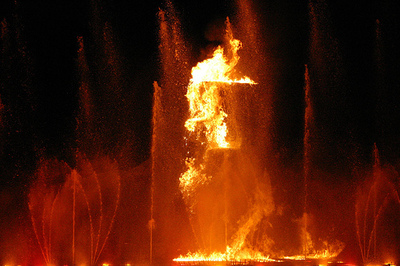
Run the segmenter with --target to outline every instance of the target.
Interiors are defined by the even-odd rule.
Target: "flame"
[[[206,254],[201,252],[191,253],[189,252],[187,255],[183,256],[182,255],[178,258],[173,259],[173,261],[178,262],[215,262],[222,261],[226,262],[243,261],[270,262],[277,261],[268,257],[264,256],[259,252],[247,250],[243,250],[239,253],[234,253],[232,249],[228,245],[227,247],[225,253],[219,252],[214,252],[210,254]]]
[[[179,186],[189,210],[194,214],[196,201],[195,196],[198,189],[207,184],[212,178],[205,170],[207,162],[207,152],[212,149],[230,149],[235,145],[227,139],[228,133],[228,113],[225,109],[223,95],[231,92],[228,86],[234,83],[257,84],[249,78],[245,76],[239,79],[232,78],[235,74],[235,68],[239,60],[238,51],[242,46],[241,42],[233,37],[229,22],[227,20],[226,43],[227,52],[222,46],[218,46],[214,52],[212,57],[201,62],[192,68],[192,76],[189,83],[186,96],[189,103],[189,117],[185,123],[186,129],[190,132],[191,136],[196,138],[196,142],[204,148],[196,154],[196,158],[188,156],[186,160],[186,171],[179,177]],[[258,251],[249,249],[246,244],[246,238],[254,226],[259,223],[264,216],[272,211],[273,204],[260,190],[256,195],[253,207],[249,209],[248,214],[241,218],[239,230],[232,237],[230,244],[226,246],[225,252],[213,252],[207,253],[203,252],[189,253],[173,260],[176,262],[229,262],[242,261],[265,262],[276,261]],[[344,247],[341,245],[333,246],[326,243],[323,250],[315,251],[310,235],[306,231],[307,241],[307,254],[281,258],[288,260],[296,260],[315,259],[326,260],[336,257]]]
[[[229,148],[229,144],[226,139],[228,129],[225,121],[228,115],[223,110],[219,93],[219,87],[214,83],[202,82],[204,83],[193,83],[191,82],[188,88],[187,97],[189,101],[190,113],[190,118],[186,121],[185,126],[190,132],[198,131],[200,135],[203,125],[205,128],[205,134],[209,148]]]
[[[192,77],[189,83],[186,96],[189,103],[189,117],[185,123],[186,129],[190,132],[196,133],[197,141],[200,141],[202,145],[206,145],[206,152],[211,149],[222,149],[231,148],[232,144],[227,140],[228,130],[227,122],[228,116],[223,107],[221,95],[222,88],[221,83],[228,83],[226,84],[239,83],[254,84],[256,83],[246,76],[240,79],[233,79],[234,70],[239,60],[238,51],[242,45],[239,40],[234,39],[229,25],[229,21],[227,21],[227,28],[226,35],[228,40],[228,44],[230,59],[225,55],[223,46],[218,46],[214,52],[212,57],[201,62],[192,68]],[[210,178],[201,173],[205,166],[201,164],[196,165],[193,158],[187,158],[186,161],[187,170],[180,176],[180,188],[188,205],[194,205],[189,199],[191,194],[194,193],[199,186],[206,183]],[[204,135],[205,139],[200,138]]]
[[[213,57],[199,63],[194,67],[192,68],[192,72],[191,84],[197,85],[203,82],[215,82],[238,83],[247,83],[254,84],[256,83],[246,76],[240,79],[232,79],[229,77],[233,72],[234,68],[239,61],[239,57],[237,53],[242,45],[240,41],[236,39],[232,39],[228,42],[231,47],[232,57],[229,61],[224,54],[224,49],[219,45],[213,54]]]
[[[189,132],[201,131],[205,126],[205,134],[207,139],[207,143],[210,148],[229,148],[230,144],[226,139],[228,131],[226,122],[228,115],[223,109],[222,104],[220,83],[226,83],[230,84],[237,83],[255,84],[256,83],[246,76],[240,79],[232,79],[231,77],[234,73],[234,69],[239,60],[238,51],[242,45],[240,41],[233,38],[232,33],[228,27],[227,34],[231,57],[229,60],[225,55],[223,46],[218,46],[214,52],[212,57],[201,62],[192,68],[192,77],[189,84],[186,96],[188,98],[190,115],[189,119],[186,121],[185,126]]]
[[[211,178],[200,172],[204,169],[204,168],[203,164],[198,167],[195,166],[195,161],[193,158],[189,158],[186,162],[186,166],[189,168],[181,176],[179,179],[180,183],[180,188],[187,202],[188,202],[190,198],[194,193],[199,186],[206,183],[206,182]],[[192,206],[189,206],[190,210]]]
[[[328,250],[322,250],[312,254],[308,254],[306,258],[304,255],[285,256],[284,255],[283,259],[290,260],[304,260],[308,259],[325,260],[329,260],[337,257],[337,255],[341,252],[332,252]]]
[[[329,243],[325,241],[324,244],[323,242],[324,246],[322,249],[316,250],[313,248],[313,244],[310,237],[309,242],[310,242],[309,246],[310,248],[309,252],[305,257],[305,254],[291,256],[287,256],[283,257],[283,259],[292,260],[304,260],[308,259],[321,260],[330,260],[336,258],[339,254],[344,248],[344,244],[341,242],[337,240],[333,242]]]
[[[180,189],[183,195],[185,201],[190,211],[194,214],[195,196],[197,189],[208,183],[213,178],[204,173],[207,160],[207,152],[212,149],[228,149],[234,146],[227,138],[228,134],[228,114],[224,107],[222,95],[229,92],[230,88],[226,86],[234,83],[251,84],[257,84],[246,76],[238,79],[232,77],[236,75],[235,68],[239,60],[238,51],[242,46],[241,42],[234,38],[230,27],[229,20],[227,20],[226,41],[226,51],[222,46],[218,46],[214,52],[212,57],[201,62],[192,68],[192,76],[189,83],[186,96],[189,103],[189,117],[185,124],[186,129],[196,138],[196,142],[203,146],[202,154],[196,154],[197,161],[191,157],[186,158],[186,164],[187,170],[180,176]],[[206,254],[201,252],[193,253],[189,253],[173,260],[178,262],[193,261],[236,261],[241,260],[264,261],[272,261],[269,257],[263,256],[260,252],[249,250],[243,248],[249,225],[247,221],[244,225],[247,229],[241,230],[234,240],[231,246],[228,245],[225,252],[215,252],[210,254]],[[254,218],[252,214],[249,219]],[[257,218],[259,214],[257,211]]]

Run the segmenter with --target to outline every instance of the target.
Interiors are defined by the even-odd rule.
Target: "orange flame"
[[[240,41],[234,38],[230,27],[229,20],[227,20],[226,41],[227,50],[220,46],[215,50],[212,57],[201,62],[192,68],[192,77],[189,83],[186,96],[189,102],[189,117],[184,125],[189,132],[195,133],[196,140],[205,148],[203,152],[203,158],[207,158],[207,152],[212,149],[228,149],[233,147],[233,144],[227,140],[228,130],[227,122],[229,118],[227,112],[224,108],[222,96],[224,90],[228,90],[226,86],[234,83],[251,84],[257,84],[249,78],[245,76],[239,79],[232,78],[235,74],[235,68],[239,60],[238,51],[242,45]],[[209,254],[205,254],[201,252],[193,253],[189,253],[173,260],[178,262],[191,261],[231,261],[244,260],[271,261],[270,257],[265,257],[259,252],[243,248],[245,239],[250,226],[248,221],[235,237],[234,242],[231,246],[228,245],[225,252],[216,252]],[[205,174],[205,164],[202,160],[200,155],[198,162],[195,159],[190,157],[186,158],[186,165],[187,169],[180,177],[180,188],[186,203],[190,211],[194,212],[195,201],[194,196],[199,188],[209,182],[212,177]],[[255,212],[257,216],[251,215],[247,219],[252,219],[259,220],[260,212]]]
[[[308,231],[307,234],[307,242],[309,250],[308,251],[307,255],[303,254],[299,255],[287,256],[283,257],[283,259],[292,260],[303,260],[307,259],[324,260],[330,260],[336,258],[339,254],[344,248],[344,244],[341,242],[337,240],[330,242],[325,241],[323,242],[323,246],[322,248],[317,250],[313,248],[313,243],[310,237]]]
[[[181,191],[187,198],[194,193],[198,186],[202,184],[206,183],[209,178],[205,174],[201,173],[201,170],[203,170],[204,166],[202,165],[199,166],[200,169],[196,168],[194,163],[195,161],[192,157],[191,159],[187,159],[186,164],[188,168],[186,172],[182,174],[180,178],[179,177]]]
[[[228,42],[230,59],[224,53],[224,48],[220,46],[215,50],[212,57],[201,62],[192,68],[192,77],[189,83],[186,96],[189,102],[189,117],[185,124],[186,129],[190,132],[196,133],[197,139],[202,145],[206,145],[206,152],[211,149],[220,149],[231,148],[232,144],[227,141],[228,127],[226,122],[229,115],[224,110],[221,97],[221,83],[241,83],[254,84],[256,83],[246,76],[240,79],[233,79],[234,70],[239,60],[238,51],[241,47],[241,42],[233,38],[228,19],[226,35]],[[194,203],[190,201],[191,196],[199,186],[206,183],[210,178],[201,173],[205,166],[201,164],[195,164],[194,158],[187,158],[186,161],[187,170],[180,176],[180,188],[186,201],[190,209]],[[200,140],[200,136],[205,136],[205,140]]]
[[[220,46],[215,50],[212,57],[197,64],[192,70],[192,77],[189,84],[186,96],[189,102],[190,118],[185,122],[185,127],[191,132],[201,130],[205,125],[208,145],[212,148],[229,148],[230,146],[226,139],[228,129],[225,121],[228,115],[223,109],[221,102],[219,83],[241,83],[254,84],[256,83],[246,76],[240,79],[232,79],[230,76],[234,73],[234,69],[239,60],[238,51],[241,47],[241,42],[233,37],[229,27],[227,33],[230,49],[229,51],[232,55],[229,60],[224,54],[224,49]]]
[[[247,260],[249,261],[266,262],[277,261],[268,257],[270,256],[265,257],[259,252],[247,250],[244,250],[239,253],[232,252],[232,250],[228,245],[225,253],[215,252],[210,254],[206,254],[199,252],[193,253],[189,253],[183,257],[182,255],[178,258],[173,259],[173,261],[180,262],[191,262],[195,261],[199,262],[203,262],[232,261],[243,261]]]

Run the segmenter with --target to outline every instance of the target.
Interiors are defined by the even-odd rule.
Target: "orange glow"
[[[178,258],[176,258],[172,261],[179,262],[188,262],[192,261],[203,262],[207,262],[230,261],[241,261],[245,260],[261,262],[271,262],[276,260],[263,256],[261,253],[253,251],[242,251],[238,253],[233,253],[231,248],[228,246],[225,253],[215,252],[210,254],[206,254],[199,252],[193,253],[189,253],[185,256],[181,256]]]
[[[254,84],[256,83],[246,76],[240,79],[231,79],[230,76],[233,72],[234,68],[239,61],[239,57],[237,52],[241,47],[241,42],[236,39],[231,39],[229,43],[230,43],[232,55],[232,59],[228,60],[224,54],[224,50],[220,45],[214,52],[212,58],[202,61],[192,68],[192,75],[191,84],[197,85],[203,82],[215,82],[238,83],[247,83]]]
[[[189,117],[185,124],[186,129],[196,138],[196,142],[205,148],[200,155],[196,155],[196,158],[188,156],[186,159],[186,166],[187,170],[181,174],[180,180],[180,188],[184,199],[190,211],[195,214],[195,206],[196,202],[194,196],[200,188],[208,183],[212,178],[209,173],[205,173],[207,161],[207,152],[213,149],[230,149],[239,145],[227,139],[229,131],[228,124],[229,118],[223,102],[223,94],[229,94],[231,88],[228,86],[234,83],[251,84],[257,84],[249,78],[245,76],[237,78],[237,74],[235,68],[239,60],[238,51],[241,47],[241,42],[234,38],[230,27],[229,20],[227,20],[226,41],[224,48],[220,46],[215,50],[212,57],[201,62],[192,68],[192,77],[188,86],[186,96],[189,103]],[[201,261],[235,261],[244,260],[264,262],[273,260],[265,256],[259,252],[244,248],[245,244],[245,240],[252,226],[260,220],[263,214],[263,210],[257,203],[252,210],[252,214],[247,217],[248,221],[243,223],[232,239],[232,244],[226,246],[225,252],[218,252],[204,253],[200,252],[188,254],[175,259],[176,262]],[[259,200],[264,200],[261,196]]]
[[[337,257],[342,250],[343,250],[344,246],[342,243],[337,241],[337,242],[329,244],[325,243],[326,248],[322,250],[310,250],[313,252],[308,253],[306,257],[304,254],[292,256],[285,256],[284,259],[291,260],[303,260],[307,259],[324,260],[329,260]]]
[[[241,42],[233,37],[228,27],[227,34],[229,41],[229,51],[231,58],[227,58],[224,53],[224,49],[220,45],[214,52],[212,58],[202,61],[192,68],[192,77],[189,84],[186,96],[189,102],[190,117],[185,124],[186,129],[192,132],[200,132],[205,126],[205,133],[207,140],[207,144],[209,148],[229,148],[230,144],[226,139],[228,131],[226,122],[228,115],[223,109],[221,95],[221,83],[229,83],[227,84],[237,83],[256,84],[251,79],[245,76],[239,79],[235,79],[231,77],[234,73],[234,69],[239,60],[238,51],[241,47]]]
[[[235,68],[239,60],[238,51],[241,47],[241,42],[233,38],[229,22],[227,20],[226,41],[224,47],[218,46],[212,57],[201,62],[192,68],[192,77],[189,83],[186,94],[189,104],[189,117],[184,124],[194,142],[202,148],[196,155],[186,157],[186,171],[182,173],[179,179],[179,186],[188,209],[192,214],[196,214],[196,195],[201,188],[210,183],[213,177],[207,169],[209,160],[208,151],[218,149],[231,149],[240,145],[229,139],[231,118],[226,107],[227,103],[224,97],[230,93],[233,88],[229,86],[234,83],[257,84],[249,78],[236,76]],[[242,217],[239,227],[226,243],[225,251],[216,251],[189,253],[173,260],[177,262],[229,262],[242,261],[265,262],[276,261],[256,250],[252,250],[246,241],[249,234],[265,215],[271,212],[273,204],[270,199],[259,189],[255,188],[255,200],[248,210],[248,214]],[[283,258],[290,260],[320,259],[327,260],[336,257],[343,248],[341,245],[333,246],[326,244],[324,250],[318,251],[314,250],[310,235],[306,231],[307,240],[307,254]]]
[[[384,265],[391,266],[395,266],[397,265],[393,264],[393,262],[385,262]]]
[[[185,124],[186,129],[190,132],[196,133],[197,140],[202,144],[206,146],[206,152],[211,149],[222,149],[231,148],[232,144],[226,139],[228,132],[228,128],[227,123],[228,115],[224,110],[221,97],[221,83],[225,83],[229,84],[236,83],[256,84],[250,78],[246,77],[235,79],[231,77],[234,73],[234,69],[239,59],[237,51],[241,48],[241,42],[233,38],[228,22],[227,34],[230,59],[225,55],[223,47],[219,46],[214,52],[212,58],[202,61],[192,68],[192,77],[188,86],[186,97],[189,103],[189,117]],[[187,158],[186,161],[187,170],[180,176],[180,188],[186,201],[190,209],[193,204],[190,200],[191,196],[196,190],[200,186],[206,183],[211,177],[201,173],[205,166],[201,164],[196,164],[194,158]],[[205,135],[205,139],[200,138]]]
[[[203,170],[204,166],[202,165],[196,168],[195,164],[195,160],[193,158],[189,158],[186,162],[187,170],[186,172],[182,174],[179,180],[180,182],[180,188],[182,192],[187,198],[194,193],[198,186],[202,185],[200,184],[205,184],[209,178],[204,174],[200,171]]]

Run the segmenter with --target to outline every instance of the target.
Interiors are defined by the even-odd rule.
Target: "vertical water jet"
[[[154,188],[153,193],[153,221],[156,225],[153,232],[152,249],[154,255],[151,262],[160,264],[169,262],[176,256],[179,249],[185,249],[194,244],[190,239],[193,233],[187,221],[188,217],[182,200],[179,195],[177,178],[184,168],[184,140],[179,137],[184,135],[184,122],[186,114],[187,103],[184,95],[189,74],[189,64],[190,60],[187,47],[178,13],[170,0],[165,2],[164,9],[160,9],[158,13],[159,31],[159,43],[161,78],[157,85],[154,89],[158,96],[154,96],[153,102],[157,109],[152,119],[158,124],[153,125],[152,172]]]
[[[155,81],[153,85],[154,90],[152,114],[152,129],[151,162],[151,171],[150,198],[151,196],[150,205],[150,219],[148,225],[150,231],[149,248],[149,261],[151,266],[153,262],[153,233],[155,227],[154,212],[155,183],[156,179],[155,172],[156,174],[156,163],[157,157],[156,151],[158,151],[158,147],[155,145],[158,145],[160,140],[157,135],[161,133],[159,127],[161,122],[160,119],[162,119],[161,93],[161,89]]]
[[[304,215],[303,217],[304,221],[303,244],[303,249],[304,257],[307,258],[308,252],[308,231],[307,227],[308,199],[308,183],[310,178],[311,170],[311,139],[313,123],[313,111],[311,99],[310,88],[310,79],[307,65],[305,65],[305,75],[304,73],[305,84],[304,88],[305,94],[305,105],[304,124],[303,153],[303,164],[304,186]]]
[[[254,134],[248,144],[255,154],[253,160],[260,164],[260,167],[265,167],[268,171],[272,172],[276,162],[274,154],[276,149],[276,145],[273,140],[276,135],[276,130],[274,127],[275,119],[274,115],[275,110],[274,101],[275,91],[277,86],[276,81],[278,76],[277,71],[276,61],[271,52],[271,46],[266,33],[268,31],[263,23],[265,20],[264,14],[256,9],[256,2],[245,0],[235,0],[235,16],[232,21],[236,22],[233,30],[237,38],[243,42],[244,44],[240,52],[241,59],[238,63],[237,67],[239,71],[244,73],[258,82],[257,89],[253,91],[254,95],[248,100],[252,101],[253,108],[259,111],[252,115],[256,116],[257,125],[252,125],[257,128],[257,134]]]

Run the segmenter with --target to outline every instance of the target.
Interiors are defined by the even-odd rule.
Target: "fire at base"
[[[186,121],[185,125],[188,135],[185,139],[188,149],[186,160],[186,170],[179,178],[179,186],[184,200],[187,207],[192,225],[198,223],[197,211],[200,200],[198,194],[207,189],[210,183],[214,182],[213,172],[207,169],[213,167],[215,153],[222,153],[225,160],[229,160],[229,150],[240,149],[240,138],[235,138],[231,135],[240,135],[237,128],[232,130],[229,125],[235,124],[235,117],[230,115],[226,109],[229,96],[235,88],[233,84],[246,84],[250,86],[257,83],[245,76],[237,78],[238,74],[236,67],[239,61],[238,51],[243,46],[239,40],[234,39],[229,19],[226,20],[225,46],[218,46],[215,50],[212,57],[201,62],[192,68],[192,77],[188,86],[186,96],[189,103],[189,117]],[[262,187],[256,182],[252,193],[254,197],[246,208],[246,213],[242,214],[236,222],[237,227],[229,232],[228,237],[226,202],[224,215],[225,223],[225,250],[214,251],[208,247],[201,251],[186,254],[174,259],[175,262],[238,262],[242,261],[261,262],[279,262],[280,259],[272,259],[269,255],[264,254],[251,244],[247,242],[248,235],[257,230],[263,219],[273,211],[273,205],[272,196],[266,192],[271,190],[270,185]],[[326,250],[312,254],[308,254],[310,259],[326,259],[335,257],[344,247],[340,247],[336,250]],[[305,260],[304,254],[281,259],[290,260]],[[219,187],[219,192],[223,194],[226,188]],[[265,172],[263,180],[270,180]],[[225,172],[225,178],[230,178],[229,173]],[[228,201],[225,194],[223,201]],[[272,241],[267,239],[270,246]]]

